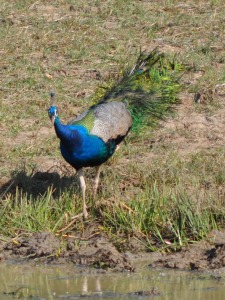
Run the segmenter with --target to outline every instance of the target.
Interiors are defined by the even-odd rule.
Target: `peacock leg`
[[[96,169],[96,172],[94,180],[94,195],[93,195],[95,198],[97,191],[99,182],[100,170],[100,166],[98,166],[94,169]]]
[[[88,215],[87,208],[86,204],[85,197],[86,186],[84,178],[83,171],[81,168],[79,171],[78,169],[78,174],[80,182],[80,184],[82,191],[83,207],[83,215],[84,219],[87,219]]]

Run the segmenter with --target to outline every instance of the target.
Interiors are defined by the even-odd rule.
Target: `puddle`
[[[14,299],[16,298],[23,299],[83,299],[153,299],[151,298],[173,300],[179,299],[186,300],[192,299],[217,300],[224,299],[225,291],[225,280],[222,278],[215,279],[208,275],[201,275],[198,273],[177,271],[152,269],[145,266],[138,268],[138,271],[134,273],[99,273],[92,269],[86,269],[70,266],[47,266],[39,265],[35,266],[16,264],[0,264],[0,299]]]

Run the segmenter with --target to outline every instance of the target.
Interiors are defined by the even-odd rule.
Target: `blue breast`
[[[56,128],[57,134],[60,139],[60,148],[62,155],[67,162],[71,165],[77,170],[83,167],[96,166],[101,164],[108,160],[109,157],[114,153],[116,146],[115,141],[110,140],[109,142],[105,143],[102,139],[97,136],[90,134],[86,128],[80,125],[64,125],[60,124],[59,128]]]

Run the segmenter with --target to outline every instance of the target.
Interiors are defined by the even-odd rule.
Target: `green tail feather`
[[[130,72],[123,72],[122,78],[113,82],[108,82],[108,87],[99,87],[92,99],[94,103],[98,103],[101,98],[101,102],[116,100],[126,102],[133,118],[132,132],[139,133],[147,126],[154,126],[160,118],[162,120],[169,110],[170,111],[174,104],[178,102],[178,95],[180,88],[178,77],[181,70],[181,66],[172,61],[163,54],[158,52],[157,50],[153,50],[149,55],[141,53],[136,64]]]

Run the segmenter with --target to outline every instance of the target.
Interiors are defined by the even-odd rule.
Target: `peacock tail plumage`
[[[92,99],[93,103],[98,103],[99,101],[122,101],[127,104],[127,106],[132,116],[132,131],[136,135],[142,132],[149,126],[153,127],[171,111],[175,104],[179,103],[178,94],[181,88],[179,81],[181,75],[180,74],[183,69],[183,66],[175,61],[175,57],[169,57],[155,49],[150,54],[140,53],[140,54],[134,67],[125,69],[121,71],[122,75],[119,78],[110,80],[98,88]]]
[[[57,136],[60,140],[60,148],[62,155],[67,162],[77,170],[79,176],[83,197],[83,215],[86,219],[87,215],[85,196],[85,191],[86,187],[82,170],[85,167],[96,167],[96,172],[94,190],[94,196],[96,193],[99,180],[99,166],[105,162],[110,158],[127,135],[131,128],[136,134],[141,132],[148,126],[153,125],[167,113],[178,100],[177,95],[179,90],[178,77],[179,70],[178,66],[156,50],[154,50],[149,54],[141,53],[134,67],[129,71],[124,71],[119,79],[115,80],[112,85],[106,87],[99,88],[91,100],[93,105],[78,116],[65,125],[61,123],[56,106],[53,105],[54,97],[52,93],[52,104],[48,111],[50,119],[52,120]]]

